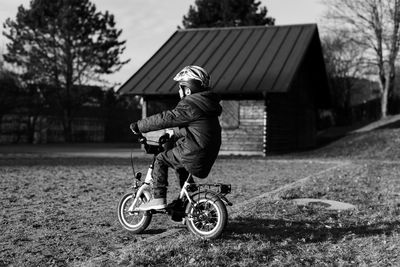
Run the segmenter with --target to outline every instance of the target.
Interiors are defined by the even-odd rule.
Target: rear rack
[[[225,196],[231,192],[231,185],[229,184],[216,183],[212,184],[201,184],[193,183],[189,185],[188,190],[189,191],[191,192],[200,191],[203,189],[215,191],[217,194]]]

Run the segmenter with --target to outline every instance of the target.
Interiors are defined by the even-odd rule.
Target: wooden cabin
[[[267,27],[263,26],[177,30],[149,60],[119,89],[119,93],[124,94],[141,95],[143,100],[143,117],[148,116],[146,105],[158,101],[177,101],[178,88],[172,77],[186,65],[198,65],[204,67],[211,75],[212,89],[222,97],[223,112],[220,119],[223,128],[221,154],[265,155],[269,153],[293,151],[313,147],[316,143],[317,121],[317,111],[329,105],[329,93],[325,68],[318,31],[316,24],[295,25]]]

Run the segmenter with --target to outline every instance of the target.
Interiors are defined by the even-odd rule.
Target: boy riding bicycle
[[[196,66],[187,66],[180,71],[173,79],[179,83],[179,94],[181,99],[174,109],[162,112],[143,119],[131,124],[130,127],[134,133],[144,133],[169,128],[178,127],[179,130],[174,130],[174,134],[172,138],[175,142],[174,147],[158,154],[155,160],[152,174],[154,191],[152,199],[138,208],[141,210],[162,209],[166,207],[166,198],[168,182],[168,167],[173,168],[178,176],[181,188],[190,173],[199,178],[206,178],[210,171],[217,157],[221,143],[221,129],[218,117],[222,113],[222,108],[219,103],[219,97],[211,91],[210,84],[210,76],[203,68]]]

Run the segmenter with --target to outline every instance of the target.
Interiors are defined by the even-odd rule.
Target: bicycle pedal
[[[151,212],[153,214],[165,214],[168,212],[164,209],[160,209],[156,210],[152,209],[147,211]]]

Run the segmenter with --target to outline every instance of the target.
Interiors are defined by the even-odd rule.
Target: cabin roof
[[[325,67],[323,62],[322,49],[315,49],[306,53],[313,42],[318,42],[317,47],[321,47],[316,24],[305,24],[301,25],[236,27],[230,28],[212,28],[177,30],[146,63],[119,88],[119,93],[149,96],[176,95],[177,87],[173,78],[185,65],[198,65],[203,67],[211,74],[211,82],[213,90],[222,95],[231,94],[263,94],[273,92],[287,92],[306,54],[317,57],[317,62],[323,66],[316,64],[311,67],[318,71],[322,71],[326,78]]]

